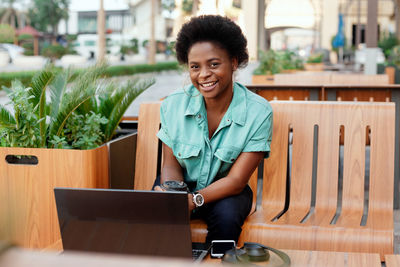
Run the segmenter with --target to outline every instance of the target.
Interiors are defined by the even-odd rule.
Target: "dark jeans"
[[[211,243],[212,240],[235,240],[237,242],[241,233],[244,221],[251,210],[253,193],[249,186],[247,185],[240,194],[232,196],[210,203],[204,205],[193,212],[191,218],[194,219],[202,219],[206,222],[208,231],[206,242]],[[157,178],[153,187],[160,184],[159,176]]]

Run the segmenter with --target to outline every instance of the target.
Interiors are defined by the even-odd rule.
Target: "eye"
[[[197,65],[190,65],[190,69],[191,69],[195,70],[199,68],[199,66]]]
[[[212,68],[213,66],[213,68],[218,66],[221,64],[217,62],[213,62],[209,65],[211,65]]]

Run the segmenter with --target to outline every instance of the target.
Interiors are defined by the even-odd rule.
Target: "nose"
[[[208,67],[203,67],[200,69],[200,73],[199,75],[201,78],[210,76],[211,72]]]

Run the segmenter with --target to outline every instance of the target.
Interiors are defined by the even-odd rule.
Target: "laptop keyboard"
[[[192,259],[195,261],[201,261],[206,256],[208,252],[207,250],[193,249],[192,250]]]

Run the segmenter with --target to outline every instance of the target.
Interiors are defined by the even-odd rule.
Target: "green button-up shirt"
[[[225,177],[241,152],[265,152],[265,158],[269,155],[272,132],[272,109],[267,100],[253,93],[238,83],[234,83],[233,97],[229,107],[210,140],[208,130],[207,115],[203,97],[193,85],[188,86],[183,89],[174,92],[163,101],[160,112],[161,128],[157,135],[161,141],[171,148],[183,171],[184,180],[189,183],[198,182],[194,190],[200,190],[220,178]]]

